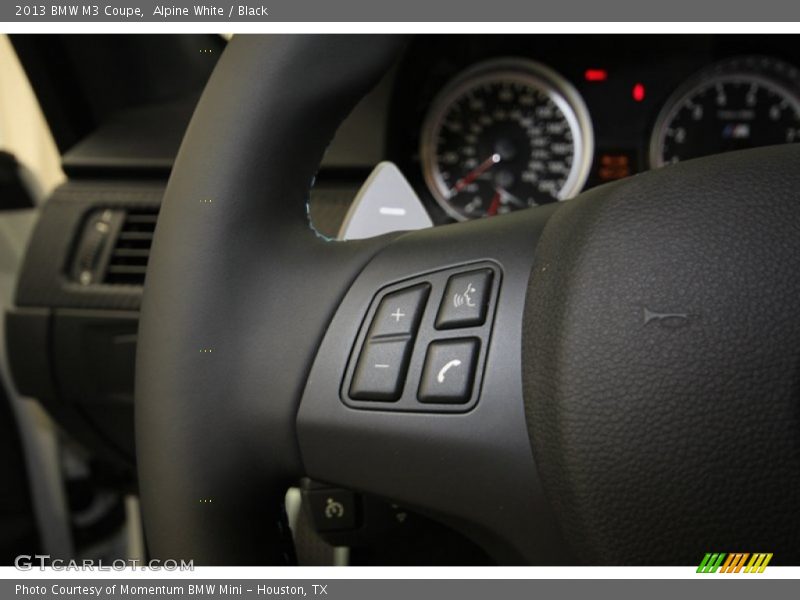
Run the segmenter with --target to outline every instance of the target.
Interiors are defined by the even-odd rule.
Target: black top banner
[[[529,1],[513,0],[404,0],[400,2],[368,0],[267,0],[263,3],[238,0],[213,0],[209,2],[190,2],[178,0],[170,3],[161,3],[150,0],[127,0],[120,2],[94,2],[82,0],[0,3],[0,21],[8,22],[270,22],[535,22],[800,22],[800,2],[789,0],[536,0]]]

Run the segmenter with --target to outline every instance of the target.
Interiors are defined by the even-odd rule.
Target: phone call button
[[[472,394],[476,360],[478,355],[480,341],[476,338],[463,338],[436,341],[432,342],[428,348],[418,393],[419,401],[425,403],[459,404],[468,402]]]

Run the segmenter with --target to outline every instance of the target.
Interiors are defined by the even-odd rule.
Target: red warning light
[[[594,68],[590,68],[585,71],[585,80],[589,82],[600,82],[605,81],[608,77],[608,72],[604,69]]]
[[[632,95],[633,99],[637,102],[641,102],[645,99],[646,95],[646,91],[645,86],[641,83],[636,83],[632,89]]]

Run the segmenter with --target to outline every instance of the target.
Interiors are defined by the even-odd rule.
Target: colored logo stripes
[[[706,553],[703,559],[697,569],[697,573],[714,573],[718,571],[721,573],[763,573],[773,556],[773,553]]]

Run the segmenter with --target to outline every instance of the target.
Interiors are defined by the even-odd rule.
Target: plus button
[[[390,316],[394,317],[396,322],[399,322],[401,318],[406,316],[404,312],[403,314],[398,307],[395,312],[390,314]]]

